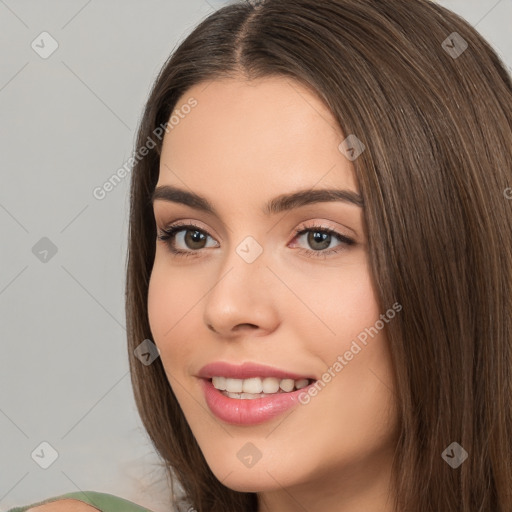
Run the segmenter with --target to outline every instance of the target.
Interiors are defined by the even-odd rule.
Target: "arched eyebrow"
[[[262,212],[266,215],[274,215],[285,211],[320,202],[343,202],[355,205],[362,208],[363,204],[362,196],[354,191],[341,189],[319,189],[313,190],[309,189],[280,195],[272,199],[262,208]],[[155,188],[151,198],[151,204],[158,200],[179,203],[204,212],[212,214],[218,217],[218,213],[209,200],[193,192],[169,185],[163,185]]]

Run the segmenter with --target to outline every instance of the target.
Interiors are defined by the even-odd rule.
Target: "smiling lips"
[[[207,364],[200,371],[198,375],[201,379],[202,387],[208,407],[215,416],[228,423],[240,425],[250,425],[264,422],[278,415],[298,403],[298,397],[302,390],[315,382],[314,377],[304,376],[280,370],[272,367],[251,363],[245,363],[241,365],[233,365],[222,362]]]

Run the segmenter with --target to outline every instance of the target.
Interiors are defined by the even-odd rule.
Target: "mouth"
[[[301,397],[318,381],[311,375],[302,375],[274,367],[251,362],[245,362],[241,364],[235,364],[219,361],[205,365],[196,375],[199,379],[207,406],[217,418],[227,423],[237,425],[253,425],[265,422],[279,415],[302,402]]]
[[[308,378],[295,379],[285,378],[282,379],[274,377],[254,377],[243,379],[220,376],[213,376],[209,381],[215,389],[225,396],[234,399],[248,400],[259,399],[277,394],[290,393],[304,388],[312,384],[316,380]]]

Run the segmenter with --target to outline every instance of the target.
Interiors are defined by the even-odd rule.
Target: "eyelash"
[[[205,230],[192,223],[177,223],[161,230],[157,237],[161,241],[165,242],[171,253],[178,257],[196,257],[201,250],[186,250],[174,249],[173,244],[176,234],[181,231],[189,231],[185,228],[193,228],[190,230],[198,231],[203,234],[212,237]],[[309,232],[319,232],[328,234],[335,237],[339,241],[346,246],[351,246],[355,244],[355,241],[343,235],[332,229],[318,225],[314,225],[303,229],[299,228],[294,232],[294,239],[297,237]],[[333,249],[316,251],[307,249],[299,249],[299,253],[308,255],[310,257],[315,257],[326,258],[327,254],[332,255],[340,252],[346,249],[346,247],[340,247]]]

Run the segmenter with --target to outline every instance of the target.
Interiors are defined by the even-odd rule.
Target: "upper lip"
[[[261,364],[250,362],[245,362],[241,364],[233,364],[226,362],[212,362],[202,367],[197,376],[201,378],[209,379],[215,376],[220,376],[238,379],[244,379],[256,377],[272,377],[280,379],[291,379],[295,380],[308,379],[315,380],[312,376],[302,375]]]

